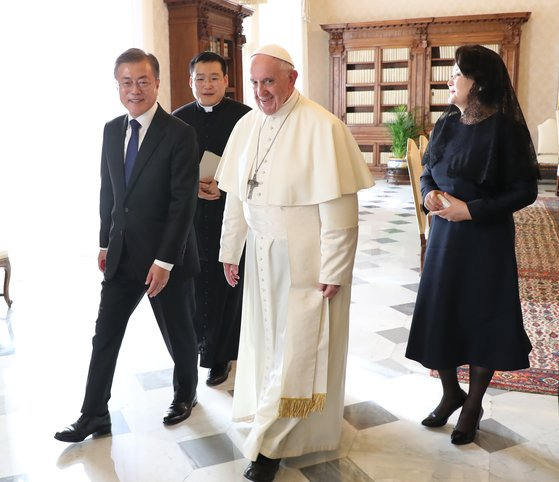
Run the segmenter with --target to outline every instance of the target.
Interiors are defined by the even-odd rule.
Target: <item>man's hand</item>
[[[145,284],[149,286],[146,293],[151,299],[156,296],[164,289],[168,282],[170,275],[170,271],[163,268],[153,263],[146,278]]]
[[[221,194],[216,182],[213,178],[209,177],[204,178],[200,179],[199,186],[198,197],[202,199],[209,200],[216,200],[220,198]]]
[[[323,293],[323,297],[330,299],[332,299],[338,292],[340,288],[340,285],[336,285],[319,283],[318,288]]]
[[[100,271],[104,273],[106,268],[106,264],[107,250],[102,248],[99,252],[98,257],[98,266]]]
[[[237,285],[240,278],[238,274],[238,265],[231,264],[227,263],[223,263],[224,271],[225,276],[228,283],[231,287],[235,287]]]

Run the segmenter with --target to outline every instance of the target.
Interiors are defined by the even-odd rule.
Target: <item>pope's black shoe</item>
[[[193,399],[189,402],[173,401],[170,406],[167,410],[163,418],[163,423],[166,425],[173,425],[181,422],[185,420],[190,416],[192,409],[197,403],[197,398],[196,393]]]
[[[209,370],[208,375],[206,382],[207,386],[215,386],[220,384],[227,380],[229,373],[231,369],[231,361],[216,365]]]
[[[259,454],[256,461],[250,463],[243,474],[245,478],[254,482],[269,482],[273,481],[277,472],[278,471],[281,459],[272,459]]]
[[[111,433],[111,420],[109,412],[100,416],[93,416],[82,414],[76,422],[68,426],[61,431],[55,433],[54,438],[60,441],[69,442],[80,442],[90,435],[105,435]]]

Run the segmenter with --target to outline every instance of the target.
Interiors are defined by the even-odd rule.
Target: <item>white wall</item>
[[[2,209],[0,228],[0,248],[9,247],[12,256],[51,262],[53,268],[72,261],[69,253],[81,250],[97,255],[98,241],[98,207],[99,165],[103,124],[123,112],[113,76],[114,61],[121,52],[132,46],[141,46],[141,14],[134,15],[138,0],[98,0],[91,2],[68,0],[37,1],[0,2],[0,43],[2,47],[3,67],[0,79],[0,90],[3,94],[3,114],[0,118],[0,205]],[[14,262],[14,276],[22,264]],[[49,273],[41,273],[47,281]]]
[[[279,44],[289,52],[300,75],[295,86],[306,95],[308,90],[308,76],[306,70],[306,25],[302,18],[301,0],[279,0],[250,6],[255,11],[254,15],[244,20],[243,28],[247,41],[243,48],[244,102],[254,108],[255,106],[252,90],[248,81],[249,77],[250,57],[259,47],[268,44]]]

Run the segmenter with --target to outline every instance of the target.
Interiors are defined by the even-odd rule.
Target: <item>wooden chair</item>
[[[558,143],[559,141],[559,96],[558,98],[558,108],[556,111],[556,117],[557,133]],[[559,196],[559,163],[558,165],[557,171],[556,188],[556,196]]]
[[[423,158],[425,151],[426,153],[428,143],[429,141],[427,137],[423,135],[420,135],[419,138],[419,148],[421,160]]]
[[[9,295],[9,285],[11,274],[11,265],[9,260],[8,251],[0,251],[0,268],[4,268],[5,272],[4,276],[3,293],[0,293],[0,295],[3,295],[7,304],[9,308],[11,308],[12,302]]]
[[[421,161],[429,140],[424,136],[420,136],[419,141],[419,148],[413,139],[408,139],[407,144],[407,162],[415,209],[421,249],[420,254],[420,270],[422,273],[429,227],[427,216],[423,209],[422,202],[422,198],[420,186],[420,178],[423,168]]]
[[[556,118],[549,118],[537,126],[537,131],[538,135],[537,140],[537,158],[541,174],[543,179],[551,179],[555,180],[558,169],[559,161],[559,152],[558,129]]]

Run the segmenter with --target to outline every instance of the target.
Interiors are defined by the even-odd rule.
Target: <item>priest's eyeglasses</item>
[[[140,90],[144,90],[151,86],[153,82],[143,79],[135,81],[130,80],[126,80],[118,82],[118,86],[123,90],[125,91],[129,91],[133,89],[134,85]]]

